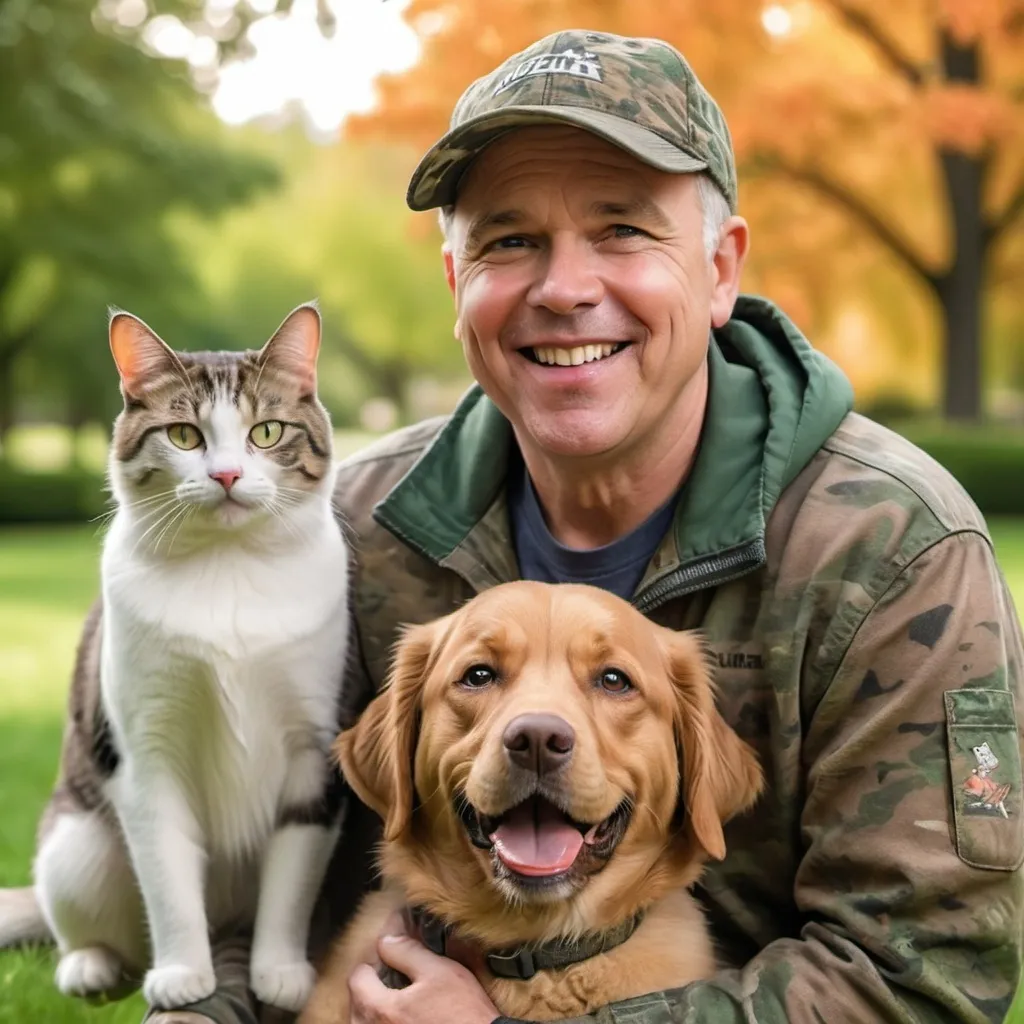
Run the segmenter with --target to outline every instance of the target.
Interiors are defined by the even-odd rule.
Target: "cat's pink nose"
[[[221,484],[227,493],[235,483],[240,478],[242,474],[240,469],[233,469],[210,473],[209,476]]]

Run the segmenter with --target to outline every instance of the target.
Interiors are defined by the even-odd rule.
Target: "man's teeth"
[[[575,347],[570,349],[555,347],[534,347],[532,351],[537,361],[547,365],[576,366],[588,362],[602,359],[613,354],[617,346],[613,344],[597,344]]]

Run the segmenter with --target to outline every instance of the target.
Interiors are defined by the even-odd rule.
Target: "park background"
[[[404,185],[419,153],[443,131],[454,100],[469,81],[549,30],[584,27],[666,38],[681,48],[724,109],[733,133],[740,174],[740,210],[751,222],[754,242],[743,288],[772,297],[853,380],[858,408],[907,434],[955,472],[985,512],[1018,606],[1024,592],[1024,1],[1005,0],[354,0],[0,0],[0,885],[27,882],[36,817],[53,781],[68,677],[81,619],[96,592],[106,438],[120,402],[106,339],[106,307],[116,304],[146,319],[174,348],[258,348],[292,306],[318,296],[325,325],[319,382],[344,454],[394,426],[450,409],[467,384],[441,268],[437,223],[404,207]],[[139,1021],[140,1000],[96,1009],[53,993],[49,952],[0,954],[0,1024]]]

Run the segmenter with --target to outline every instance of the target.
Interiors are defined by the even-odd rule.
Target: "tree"
[[[731,126],[740,167],[742,207],[755,223],[762,268],[793,245],[794,218],[808,192],[819,200],[810,213],[825,223],[792,272],[815,283],[803,292],[837,300],[844,290],[850,238],[870,239],[932,301],[939,315],[944,374],[943,410],[951,418],[974,419],[982,413],[982,344],[987,300],[998,283],[1012,280],[1007,264],[1021,258],[1008,239],[1024,213],[1024,6],[1021,0],[918,0],[884,6],[864,0],[803,0],[788,6],[755,0],[718,0],[713,4],[649,0],[470,0],[413,0],[405,15],[424,41],[424,59],[409,72],[382,81],[380,110],[354,125],[354,131],[430,145],[445,129],[455,99],[468,82],[545,33],[569,26],[664,38],[680,47],[722,106]],[[790,215],[778,216],[779,181],[789,184],[784,196]]]
[[[453,335],[452,301],[443,283],[443,265],[437,236],[411,230],[403,198],[408,164],[407,154],[377,147],[314,147],[294,134],[288,138],[284,188],[224,217],[213,229],[203,223],[189,223],[183,230],[183,245],[197,254],[196,270],[204,292],[212,297],[205,328],[224,347],[258,347],[290,307],[313,296],[319,299],[325,327],[319,378],[322,396],[336,418],[355,417],[362,402],[371,397],[388,398],[403,421],[412,417],[410,384],[418,378],[462,379],[466,373],[461,350]]]
[[[101,324],[105,305],[128,292],[143,293],[180,309],[192,272],[166,232],[167,216],[176,209],[192,209],[208,217],[277,180],[270,164],[227,147],[221,127],[203,106],[180,62],[159,61],[142,52],[134,35],[120,30],[81,0],[0,0],[0,446],[14,416],[15,363],[30,351],[38,365],[48,339],[69,329],[69,315],[89,296],[97,305],[90,319]]]

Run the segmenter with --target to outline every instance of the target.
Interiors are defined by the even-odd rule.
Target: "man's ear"
[[[392,669],[384,689],[368,706],[354,726],[342,732],[336,740],[334,749],[345,779],[360,799],[384,821],[384,838],[390,842],[401,836],[411,825],[414,797],[414,760],[419,724],[421,691],[431,662],[437,628],[437,621],[406,629],[397,645]]]
[[[712,259],[713,284],[710,308],[712,326],[719,329],[730,320],[739,293],[742,269],[749,249],[749,230],[746,220],[733,214],[723,224],[717,248]]]
[[[760,794],[763,784],[763,775],[755,753],[727,724],[718,712],[707,658],[700,641],[694,633],[665,630],[663,636],[669,673],[675,692],[675,730],[680,753],[681,797],[684,802],[689,826],[694,837],[711,857],[721,861],[726,853],[722,825],[732,817],[750,808]]]
[[[453,297],[456,295],[456,284],[454,264],[454,257],[449,246],[446,242],[442,251],[444,263],[446,281]]]

